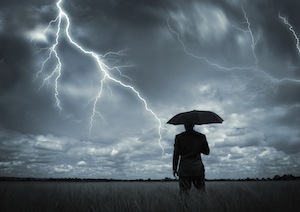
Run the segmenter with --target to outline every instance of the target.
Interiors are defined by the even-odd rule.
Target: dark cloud
[[[298,104],[300,100],[300,96],[296,94],[300,91],[300,87],[299,83],[292,81],[288,82],[284,82],[279,85],[275,91],[276,96],[275,97],[275,98],[278,102],[283,104],[290,105]],[[291,92],[292,91],[294,92]]]
[[[7,90],[13,89],[17,83],[21,81],[21,79],[28,77],[28,72],[27,67],[28,69],[31,60],[29,47],[27,43],[23,40],[17,39],[16,37],[7,35],[0,37],[0,42],[1,47],[0,54],[1,61],[0,65],[1,69],[0,75],[1,73],[0,80],[1,92],[7,92]]]
[[[110,70],[107,66],[110,76],[126,84],[126,88],[115,81],[107,79],[103,85],[103,94],[95,106],[96,111],[93,117],[94,99],[98,94],[104,72],[99,71],[97,62],[70,43],[65,33],[66,20],[62,21],[61,35],[57,49],[62,63],[62,74],[58,81],[57,96],[63,109],[60,113],[55,100],[55,74],[50,77],[56,66],[54,54],[41,71],[43,62],[49,55],[49,47],[55,43],[57,22],[47,25],[59,15],[54,1],[27,0],[23,1],[1,1],[0,6],[0,118],[0,152],[1,175],[18,176],[53,176],[62,177],[161,178],[171,175],[171,165],[174,136],[184,128],[165,124],[168,119],[178,112],[195,109],[210,110],[218,113],[224,120],[224,124],[196,127],[206,134],[212,151],[210,157],[204,157],[208,178],[237,177],[235,170],[239,170],[239,177],[271,176],[277,174],[285,174],[288,170],[297,175],[299,164],[299,94],[299,56],[294,35],[279,17],[279,13],[288,20],[298,35],[300,31],[297,10],[299,3],[294,1],[233,1],[208,0],[184,2],[178,1],[107,1],[82,0],[62,1],[63,8],[70,17],[70,32],[73,40],[87,50],[103,55],[108,52],[124,50],[121,55],[111,54],[102,58],[103,65],[120,66],[121,76],[116,69]],[[129,86],[133,86],[147,102],[147,106],[158,116],[159,122],[153,114],[145,109],[145,103]],[[158,142],[158,128],[160,123],[162,127],[162,141]],[[164,147],[165,155],[161,158],[162,150],[160,144]],[[279,158],[284,158],[284,162],[278,162]],[[249,21],[248,26],[243,9]],[[43,81],[48,76],[49,82]]]

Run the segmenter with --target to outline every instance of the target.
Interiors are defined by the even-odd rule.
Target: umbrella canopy
[[[209,111],[205,111],[193,110],[194,111],[189,111],[181,113],[178,114],[171,118],[171,119],[166,123],[175,125],[186,124],[195,124],[197,125],[215,123],[221,123],[224,121],[223,120],[220,116],[213,112]]]

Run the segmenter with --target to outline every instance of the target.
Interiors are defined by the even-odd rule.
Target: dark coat
[[[173,156],[173,171],[177,171],[178,164],[179,160],[180,155],[180,161],[178,171],[179,176],[204,176],[204,166],[201,157],[201,153],[208,155],[210,151],[205,135],[193,130],[191,131],[187,131],[180,134],[176,135],[175,140]]]

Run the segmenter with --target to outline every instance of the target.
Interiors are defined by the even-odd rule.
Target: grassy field
[[[130,212],[139,211],[143,212],[152,211],[172,212],[181,211],[229,211],[227,212],[258,211],[299,211],[300,207],[300,181],[270,181],[265,182],[206,182],[206,193],[201,193],[191,190],[189,198],[182,198],[179,194],[178,186],[176,182],[101,182],[0,182],[0,212],[13,211],[39,211],[43,212],[50,211],[78,211],[121,212],[126,211]]]

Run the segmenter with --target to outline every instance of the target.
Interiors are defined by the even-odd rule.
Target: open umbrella
[[[171,118],[171,119],[166,123],[175,125],[186,124],[195,124],[197,125],[215,123],[221,123],[224,121],[223,120],[220,116],[213,112],[209,111],[205,111],[193,110],[194,111],[189,111],[181,113],[178,114]]]

